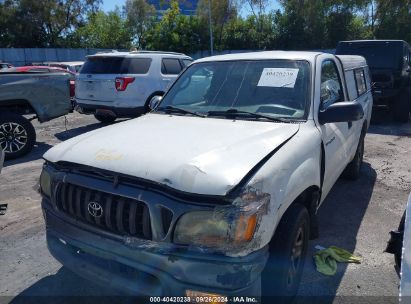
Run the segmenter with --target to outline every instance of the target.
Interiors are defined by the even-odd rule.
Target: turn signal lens
[[[240,242],[246,242],[250,241],[253,237],[254,233],[257,223],[257,216],[258,215],[254,214],[249,216],[243,215],[241,215],[238,220],[236,230],[235,237],[235,241]]]

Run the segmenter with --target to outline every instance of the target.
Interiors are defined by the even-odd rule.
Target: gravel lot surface
[[[340,179],[330,193],[320,210],[320,238],[310,242],[310,248],[299,293],[302,296],[323,296],[326,303],[340,303],[347,299],[351,302],[377,303],[397,303],[398,288],[399,280],[395,270],[393,256],[384,252],[390,231],[398,226],[411,186],[411,163],[410,159],[411,147],[411,123],[400,125],[385,121],[372,125],[366,138],[365,159],[361,178],[357,181],[353,182]],[[28,156],[12,161],[7,162],[0,176],[0,203],[8,203],[7,215],[0,216],[0,302],[24,302],[22,296],[43,295],[109,295],[113,292],[82,279],[61,266],[48,252],[45,239],[45,228],[40,206],[40,195],[35,191],[43,162],[41,158],[44,152],[57,143],[91,130],[102,127],[92,116],[86,116],[76,113],[68,115],[65,127],[65,118],[59,118],[44,124],[35,123],[38,135],[36,148]],[[362,264],[339,264],[337,275],[329,277],[316,273],[312,257],[315,245],[327,246],[334,245],[344,248],[362,257]],[[303,302],[305,298],[301,298],[296,302]]]

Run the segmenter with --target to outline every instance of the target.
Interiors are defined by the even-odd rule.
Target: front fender
[[[255,239],[259,241],[254,244],[253,250],[257,250],[263,247],[269,243],[282,216],[292,203],[307,189],[313,186],[320,188],[321,180],[321,137],[313,122],[309,122],[301,126],[300,130],[295,136],[270,158],[251,180],[249,184],[271,195],[271,199],[266,214],[262,216],[260,223],[255,235]]]

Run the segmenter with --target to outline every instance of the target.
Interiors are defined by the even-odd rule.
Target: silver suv
[[[76,96],[77,110],[84,114],[94,114],[99,121],[109,123],[120,117],[135,117],[146,112],[150,101],[154,96],[163,95],[165,91],[177,77],[184,68],[192,62],[192,58],[180,53],[145,51],[121,52],[113,51],[109,53],[99,53],[88,57],[76,79]]]

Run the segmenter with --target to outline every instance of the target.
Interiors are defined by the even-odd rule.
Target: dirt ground
[[[397,303],[399,279],[394,268],[393,256],[384,252],[389,235],[389,231],[397,227],[405,207],[408,195],[411,190],[411,163],[410,159],[411,147],[411,123],[402,125],[384,121],[386,115],[382,112],[380,121],[372,125],[366,138],[365,159],[361,178],[355,182],[339,180],[320,209],[320,238],[310,242],[304,273],[297,302],[304,302],[305,297],[320,296],[323,303],[341,303],[345,299],[358,299],[365,303]],[[6,162],[0,177],[0,203],[8,203],[7,215],[0,216],[0,302],[23,303],[24,296],[111,295],[111,291],[96,285],[77,276],[66,269],[48,253],[45,238],[45,228],[40,206],[40,197],[36,190],[43,161],[41,157],[49,148],[62,141],[102,126],[91,116],[86,116],[75,113],[64,118],[60,118],[44,124],[35,123],[38,135],[36,147],[31,154],[17,160]],[[362,264],[339,264],[337,275],[330,277],[316,273],[312,257],[316,245],[327,246],[334,245],[344,248],[362,257]]]

